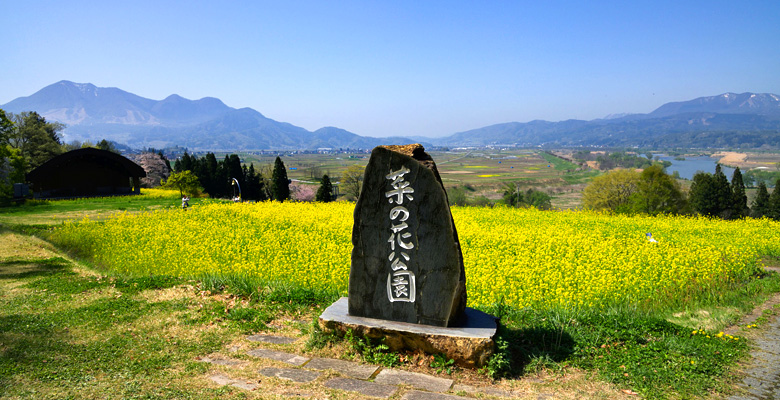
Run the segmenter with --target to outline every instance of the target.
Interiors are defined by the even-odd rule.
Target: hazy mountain
[[[229,107],[218,99],[209,97],[198,100],[189,100],[175,94],[159,101],[144,98],[117,88],[101,88],[93,85],[61,81],[44,88],[30,96],[18,98],[0,107],[9,112],[36,111],[49,120],[55,120],[66,124],[65,140],[89,140],[94,142],[104,138],[136,147],[164,147],[170,145],[179,145],[196,149],[223,150],[285,149],[350,148],[372,148],[379,144],[406,143],[412,140],[401,138],[377,138],[363,137],[339,128],[328,127],[312,132],[288,123],[275,121],[250,108],[237,109]]]
[[[531,146],[636,146],[659,147],[674,146],[689,147],[741,147],[746,148],[769,147],[777,148],[780,144],[780,97],[773,94],[744,93],[740,94],[727,93],[717,96],[703,97],[688,101],[665,104],[648,114],[613,114],[605,118],[590,121],[572,120],[558,122],[532,121],[527,123],[509,122],[458,133],[435,141],[436,144],[455,146],[510,145]]]
[[[693,100],[680,102],[672,102],[663,105],[648,115],[650,117],[665,117],[679,114],[700,112],[704,112],[726,114],[754,114],[780,118],[780,99],[777,95],[765,93],[760,94],[752,93],[745,93],[739,94],[729,93],[725,93],[717,96],[701,97]]]
[[[18,98],[0,107],[9,112],[36,111],[48,119],[66,123],[65,140],[89,140],[94,142],[104,138],[135,147],[162,147],[179,144],[193,149],[216,150],[302,149],[335,148],[369,149],[381,144],[399,144],[417,142],[448,146],[516,145],[523,146],[601,146],[779,147],[780,143],[780,97],[774,94],[730,93],[665,104],[648,114],[611,114],[604,118],[590,121],[574,120],[555,122],[537,120],[525,123],[509,122],[457,133],[447,137],[424,140],[403,137],[381,138],[363,137],[336,127],[325,127],[312,132],[291,124],[270,119],[250,108],[237,109],[229,107],[216,98],[189,100],[174,94],[160,101],[144,98],[117,88],[101,88],[93,85],[62,81],[46,87],[28,97]]]

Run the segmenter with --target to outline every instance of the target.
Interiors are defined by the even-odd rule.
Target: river
[[[653,154],[654,157],[658,156],[661,161],[668,161],[672,163],[672,165],[666,168],[667,174],[673,174],[676,170],[679,174],[680,178],[691,180],[696,172],[701,171],[714,174],[718,158],[705,156],[685,157],[685,160],[677,160],[673,157],[665,154]],[[723,172],[730,181],[734,171],[734,168],[722,166]]]

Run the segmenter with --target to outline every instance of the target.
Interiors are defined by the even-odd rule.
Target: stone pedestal
[[[327,308],[319,318],[319,323],[322,329],[343,334],[350,329],[356,335],[374,339],[384,339],[384,343],[393,351],[410,350],[421,350],[429,354],[444,354],[447,358],[455,360],[458,365],[472,368],[484,366],[494,351],[494,340],[497,329],[497,322],[495,317],[474,309],[466,308],[459,324],[453,327],[441,327],[348,315],[348,299],[343,297]]]

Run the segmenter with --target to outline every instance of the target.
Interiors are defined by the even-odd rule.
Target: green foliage
[[[758,189],[756,195],[751,204],[750,216],[754,218],[760,218],[768,215],[769,213],[770,196],[768,192],[767,188],[764,182],[759,182]]]
[[[496,339],[496,348],[494,354],[489,359],[487,364],[479,371],[492,379],[498,379],[506,376],[510,373],[511,369],[509,347],[509,343],[501,337]]]
[[[346,196],[358,199],[361,191],[365,168],[355,164],[351,165],[343,172],[340,185]]]
[[[390,352],[388,346],[382,343],[383,341],[376,342],[366,338],[362,338],[354,335],[352,330],[348,330],[345,335],[345,339],[351,350],[360,355],[365,362],[372,364],[378,364],[387,367],[392,367],[400,363],[400,359],[398,354],[394,352]]]
[[[737,166],[732,176],[731,185],[732,199],[731,201],[734,218],[742,218],[749,215],[749,211],[747,203],[747,196],[745,191],[745,187],[740,169]]]
[[[595,154],[588,151],[578,151],[572,156],[576,159],[582,161],[596,161],[599,165],[599,169],[605,171],[617,168],[638,169],[642,169],[650,167],[653,163],[651,155],[644,157],[634,154],[629,154],[625,152],[616,152],[601,154]]]
[[[287,176],[286,168],[280,157],[276,156],[272,174],[270,192],[272,200],[281,201],[288,200],[290,197],[290,189],[289,187],[290,181]]]
[[[704,172],[697,172],[693,178],[689,193],[689,200],[693,211],[706,216],[716,216],[721,212],[717,200],[714,180],[711,174]]]
[[[6,114],[4,110],[0,109],[0,146],[3,146],[8,143],[13,130],[14,125],[10,118]]]
[[[452,374],[453,370],[457,368],[454,364],[455,361],[446,357],[446,355],[442,354],[435,354],[430,366],[435,369],[437,373],[445,373],[449,375]]]
[[[304,330],[308,337],[305,346],[306,350],[320,349],[330,344],[342,340],[333,332],[326,332],[321,329],[317,318],[314,318],[307,328]]]
[[[615,170],[594,178],[585,188],[583,192],[583,206],[588,209],[599,210],[610,210],[616,212],[626,212],[630,210],[633,195],[638,192],[639,188],[640,174],[632,170]]]
[[[189,169],[181,172],[173,172],[167,180],[163,181],[161,187],[178,190],[182,196],[186,194],[196,198],[200,191],[200,184],[197,177]]]
[[[450,205],[463,206],[467,206],[467,199],[466,194],[463,188],[459,186],[454,187],[450,188],[447,194],[448,196],[448,200]]]
[[[21,156],[25,158],[29,169],[25,173],[41,165],[47,161],[63,152],[62,144],[60,140],[59,133],[65,126],[57,122],[47,122],[44,117],[35,112],[24,112],[14,116],[14,128],[9,139],[11,146],[20,150]]]
[[[330,202],[334,200],[333,189],[329,176],[326,173],[322,178],[320,187],[317,189],[315,200],[322,202]]]
[[[679,184],[674,178],[664,172],[661,166],[656,164],[648,167],[640,174],[637,186],[637,192],[631,195],[630,199],[632,212],[641,213],[650,215],[680,213],[685,209],[686,203],[685,197]]]
[[[773,171],[764,169],[752,169],[745,172],[743,176],[744,181],[747,186],[756,187],[761,183],[763,183],[766,185],[771,185],[778,179],[780,179],[780,170]]]
[[[766,215],[771,218],[776,220],[780,220],[780,178],[778,178],[776,182],[772,193],[769,198],[768,210]]]
[[[185,151],[184,155],[174,163],[174,171],[179,172],[190,170],[196,175],[205,192],[213,198],[232,198],[238,194],[241,188],[241,198],[245,200],[267,200],[269,196],[265,177],[255,169],[254,164],[242,165],[239,156],[235,154],[226,155],[223,160],[218,161],[213,153],[209,152],[202,158],[189,154]],[[239,183],[236,188],[233,178]]]
[[[551,203],[551,198],[547,193],[530,188],[524,191],[520,188],[521,184],[520,182],[515,182],[514,184],[505,182],[502,200],[503,200],[504,204],[514,207],[526,207],[531,206],[543,210],[548,210],[552,208]]]

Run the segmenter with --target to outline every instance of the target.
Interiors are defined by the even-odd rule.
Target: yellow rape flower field
[[[612,215],[582,211],[540,211],[532,209],[452,207],[452,211],[461,242],[466,270],[469,306],[476,307],[502,303],[514,307],[582,309],[631,304],[650,311],[682,303],[695,296],[716,296],[730,285],[762,273],[761,255],[780,256],[780,223],[767,220],[724,221],[693,217],[651,217]],[[346,294],[350,264],[353,203],[212,203],[185,210],[172,209],[122,214],[99,223],[87,220],[66,223],[52,233],[50,239],[107,268],[127,275],[226,276],[251,277],[316,290],[334,290]],[[658,243],[652,243],[644,236],[650,231]]]

